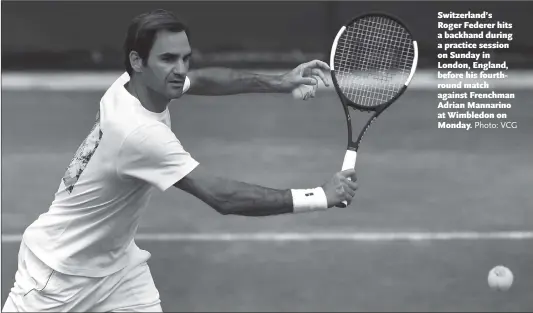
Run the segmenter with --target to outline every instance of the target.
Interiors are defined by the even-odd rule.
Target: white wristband
[[[321,187],[318,187],[313,189],[291,189],[293,204],[294,213],[298,213],[315,211],[320,210],[327,210],[327,198],[324,191]]]

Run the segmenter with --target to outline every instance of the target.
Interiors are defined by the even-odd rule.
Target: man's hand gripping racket
[[[402,22],[395,17],[382,13],[367,13],[353,19],[339,30],[332,46],[330,57],[330,65],[333,84],[343,106],[346,117],[348,132],[348,144],[342,167],[343,171],[348,169],[355,168],[357,154],[361,140],[366,131],[379,115],[402,95],[411,81],[417,67],[418,51],[417,44],[410,32]],[[349,109],[373,113],[359,134],[358,138],[354,141],[352,137],[352,123]],[[343,201],[344,207],[348,204]]]

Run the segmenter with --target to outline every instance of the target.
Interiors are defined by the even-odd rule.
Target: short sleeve
[[[153,123],[155,124],[144,125],[138,128],[128,135],[124,141],[118,153],[117,170],[118,175],[123,178],[128,177],[133,177],[145,181],[158,188],[159,190],[164,191],[187,175],[199,164],[183,147],[172,131],[164,124]]]

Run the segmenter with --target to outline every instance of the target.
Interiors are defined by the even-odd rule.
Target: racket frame
[[[404,93],[411,81],[417,68],[418,56],[418,48],[416,40],[412,40],[414,56],[413,57],[413,64],[409,76],[404,85],[394,97],[388,101],[384,103],[374,107],[363,106],[348,99],[342,92],[340,88],[335,74],[334,61],[338,41],[348,26],[352,24],[359,19],[371,16],[376,16],[389,18],[395,21],[403,27],[412,38],[413,38],[412,34],[408,27],[397,17],[388,13],[376,11],[372,12],[368,12],[357,16],[351,19],[341,27],[336,36],[332,45],[330,56],[330,65],[332,81],[338,95],[343,106],[346,118],[348,134],[348,141],[347,150],[357,152],[363,137],[367,130],[380,114],[394,102]],[[365,112],[375,112],[367,122],[364,127],[360,132],[356,141],[353,141],[353,133],[352,129],[351,116],[349,111],[349,107]],[[353,158],[355,163],[355,155],[349,159]]]
[[[379,12],[375,11],[362,14],[353,18],[347,23],[341,27],[336,36],[332,45],[330,56],[330,65],[332,81],[335,89],[343,106],[346,118],[348,134],[348,143],[342,167],[343,171],[347,169],[355,167],[358,149],[364,135],[372,123],[376,120],[378,116],[404,93],[408,86],[417,68],[418,56],[418,48],[416,40],[412,40],[414,56],[413,57],[413,64],[409,75],[404,85],[394,97],[388,101],[380,105],[373,107],[362,106],[352,101],[345,96],[339,86],[335,73],[334,62],[335,54],[339,38],[349,25],[353,24],[356,20],[370,16],[379,16],[389,18],[400,24],[412,38],[414,38],[409,28],[398,18],[388,13]],[[365,112],[375,112],[367,122],[364,127],[360,132],[356,141],[353,141],[353,134],[351,118],[349,107]],[[347,201],[342,201],[341,207],[347,207]]]

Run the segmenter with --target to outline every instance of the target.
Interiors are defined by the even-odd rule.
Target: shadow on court
[[[150,265],[166,311],[439,311],[532,311],[530,296],[533,286],[533,242],[529,240],[459,240],[435,242],[257,242],[139,241],[139,245],[152,253]],[[533,178],[531,135],[533,131],[533,106],[527,105],[533,95],[531,91],[518,91],[508,118],[519,123],[518,130],[437,130],[436,91],[409,91],[384,114],[366,134],[358,158],[357,170],[360,187],[357,198],[350,208],[312,214],[257,218],[221,216],[192,196],[173,190],[155,194],[140,228],[141,233],[335,232],[423,231],[428,232],[476,231],[531,231],[533,227],[531,211]],[[322,183],[341,168],[346,138],[344,116],[335,94],[323,93],[312,101],[299,102],[285,95],[245,95],[226,97],[185,97],[172,106],[173,129],[187,150],[215,174],[275,188],[310,188]],[[92,125],[101,92],[2,92],[2,234],[20,234],[24,228],[47,209],[67,164]],[[516,275],[515,285],[507,294],[489,291],[486,280],[489,269],[498,264],[507,265]],[[14,280],[18,243],[2,244],[2,303]]]

